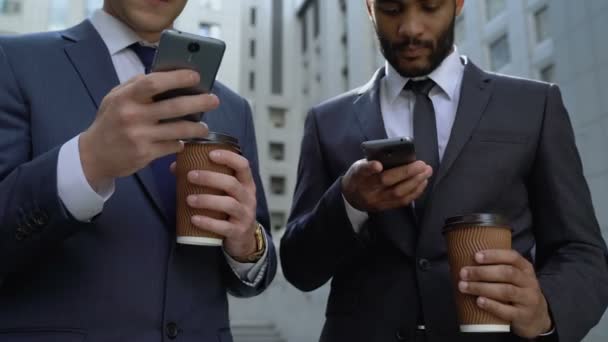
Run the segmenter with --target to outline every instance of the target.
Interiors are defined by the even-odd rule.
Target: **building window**
[[[541,69],[540,74],[540,76],[541,80],[550,83],[554,83],[555,81],[555,69],[553,64],[551,64]]]
[[[303,14],[300,19],[301,35],[301,48],[303,52],[306,52],[308,47],[308,38],[306,13],[303,13]]]
[[[286,214],[283,212],[272,211],[274,212],[271,212],[271,223],[273,231],[279,231],[285,226],[286,222]]]
[[[208,10],[220,11],[221,9],[221,0],[200,0],[200,4],[203,9]]]
[[[284,195],[286,191],[285,189],[286,185],[286,180],[284,176],[271,176],[270,181],[270,183],[271,193],[275,195]]]
[[[284,49],[283,44],[284,30],[283,26],[284,22],[283,17],[283,0],[273,0],[272,5],[272,38],[271,61],[272,65],[271,72],[271,90],[273,95],[280,95],[283,91],[283,67],[284,63],[283,58]]]
[[[252,39],[250,42],[250,56],[251,58],[255,58],[256,54],[256,41]]]
[[[20,13],[22,8],[21,7],[21,0],[0,0],[0,13],[2,14],[11,15],[15,15]]]
[[[497,71],[504,67],[506,65],[510,63],[511,59],[510,49],[508,40],[508,36],[505,34],[490,44],[490,62],[492,70]]]
[[[320,33],[320,9],[319,0],[314,0],[312,7],[313,7],[313,14],[314,18],[313,27],[313,31],[314,39],[318,37]]]
[[[281,128],[285,127],[286,121],[286,110],[284,109],[274,107],[270,107],[269,110],[270,120],[275,128]]]
[[[276,161],[283,161],[285,158],[285,146],[283,143],[275,142],[271,142],[269,145],[269,152],[272,159]]]
[[[546,5],[535,12],[534,16],[536,35],[536,40],[538,44],[542,42],[550,37],[550,32],[549,11]]]
[[[221,29],[219,25],[210,23],[200,23],[199,26],[199,32],[198,30],[199,35],[206,37],[210,37],[214,38],[221,39]]]
[[[252,26],[256,26],[257,12],[256,8],[254,7],[253,6],[250,10],[250,25]]]
[[[255,73],[252,71],[250,71],[249,76],[249,89],[252,91],[256,90],[255,89]]]
[[[455,27],[455,36],[456,44],[458,45],[462,45],[466,38],[466,29],[465,24],[464,15],[461,14],[456,20]]]
[[[493,19],[499,15],[499,14],[505,10],[506,5],[505,0],[487,0],[485,1],[486,9],[486,15],[487,21],[489,21]]]

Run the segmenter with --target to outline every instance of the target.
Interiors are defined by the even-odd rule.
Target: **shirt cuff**
[[[242,263],[235,260],[224,250],[223,251],[227,261],[234,274],[246,285],[252,287],[257,287],[262,282],[268,265],[267,258],[269,247],[267,235],[263,233],[264,244],[266,247],[264,252],[260,259],[255,263]]]
[[[346,199],[343,194],[342,196],[347,216],[351,224],[353,229],[357,234],[360,233],[362,227],[365,222],[369,216],[366,212],[361,211],[353,207]]]
[[[114,181],[110,182],[99,189],[99,193],[94,190],[88,182],[83,170],[80,157],[79,144],[79,140],[80,134],[67,142],[61,147],[58,155],[57,176],[57,185],[59,197],[65,207],[72,216],[77,220],[83,222],[88,222],[102,211],[104,204],[112,195],[115,189]]]

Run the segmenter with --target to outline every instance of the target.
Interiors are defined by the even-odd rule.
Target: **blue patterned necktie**
[[[175,221],[176,211],[176,182],[175,177],[170,171],[170,164],[176,160],[176,154],[170,154],[170,155],[163,157],[151,162],[150,166],[154,176],[161,199],[167,211],[170,222]],[[144,66],[146,75],[150,72],[156,51],[156,48],[152,47],[144,46],[138,43],[128,46],[139,58]]]

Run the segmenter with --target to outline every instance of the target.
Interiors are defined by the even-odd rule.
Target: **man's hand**
[[[369,161],[362,159],[353,164],[342,179],[342,193],[349,204],[360,211],[375,212],[406,206],[419,197],[424,191],[433,172],[432,168],[421,161],[416,162],[384,171],[381,163],[377,161]]]
[[[213,232],[225,237],[224,248],[227,253],[234,258],[241,259],[255,252],[256,248],[255,230],[257,229],[256,220],[256,187],[248,160],[242,156],[230,151],[217,150],[210,152],[210,159],[215,163],[229,167],[235,171],[235,176],[232,176],[210,171],[191,171],[188,175],[188,180],[193,184],[212,188],[224,191],[227,195],[223,196],[205,194],[188,196],[187,202],[193,208],[206,209],[225,213],[229,215],[229,219],[224,221],[202,216],[194,216],[191,223],[202,229]]]
[[[460,272],[461,281],[458,289],[463,293],[478,296],[477,303],[479,307],[504,320],[510,322],[514,333],[523,338],[535,338],[541,334],[549,332],[552,325],[547,302],[541,290],[532,264],[518,253],[512,250],[489,250],[476,253],[475,260],[481,266],[465,267]]]
[[[94,189],[115,178],[131,175],[147,165],[152,161],[166,155],[179,152],[184,148],[179,139],[205,137],[209,129],[204,124],[181,120],[175,122],[159,123],[160,120],[177,118],[188,114],[211,111],[218,106],[219,101],[215,95],[202,95],[184,96],[157,102],[153,102],[153,97],[168,90],[193,86],[199,83],[199,75],[192,71],[180,70],[138,76],[115,88],[103,99],[94,122],[80,137],[79,144],[80,156],[85,176]]]

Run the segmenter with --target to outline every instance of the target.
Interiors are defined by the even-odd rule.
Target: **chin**
[[[419,77],[428,75],[432,72],[430,64],[428,61],[422,61],[420,62],[415,62],[399,63],[399,67],[397,71],[398,71],[400,75],[409,78]]]

